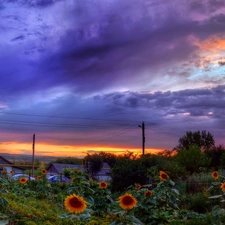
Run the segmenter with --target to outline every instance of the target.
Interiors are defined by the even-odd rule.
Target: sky
[[[40,155],[80,157],[101,151],[122,154],[128,150],[137,153],[142,153],[142,130],[139,126],[145,123],[145,153],[151,153],[166,149],[171,150],[178,145],[178,140],[188,131],[205,130],[213,135],[216,145],[225,145],[225,0],[219,0],[70,0],[0,0],[0,153],[25,154],[32,154],[32,138],[35,133],[35,154]]]

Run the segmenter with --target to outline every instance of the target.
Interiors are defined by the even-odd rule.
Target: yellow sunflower
[[[107,183],[103,181],[102,180],[99,184],[99,187],[103,189],[107,188]]]
[[[19,181],[21,185],[22,184],[24,184],[28,181],[27,180],[25,177],[21,177]]]
[[[46,169],[42,169],[41,172],[44,176],[45,175],[47,174],[47,170]]]
[[[4,169],[0,172],[3,174],[7,174],[6,170]]]
[[[36,177],[37,180],[41,180],[41,177],[39,176]]]
[[[212,176],[214,179],[218,179],[219,177],[219,175],[217,171],[214,171],[212,174]]]
[[[222,183],[220,187],[222,190],[223,191],[225,192],[225,182],[223,183]]]
[[[64,200],[64,204],[66,208],[69,212],[73,212],[77,214],[82,212],[86,209],[87,205],[86,201],[81,197],[78,196],[74,194],[71,195],[66,197],[65,202]]]
[[[138,183],[135,187],[136,190],[140,190],[142,186],[139,184]]]
[[[169,177],[164,171],[160,171],[160,178],[161,180],[166,181],[168,177],[169,179]]]
[[[137,202],[136,198],[133,197],[132,194],[129,194],[128,193],[124,194],[125,195],[119,197],[119,203],[120,207],[126,210],[132,209],[132,208],[136,206]]]
[[[14,171],[12,170],[10,170],[10,174],[13,175],[14,173]]]
[[[144,196],[148,196],[148,197],[152,196],[152,191],[151,190],[147,190],[144,194]]]

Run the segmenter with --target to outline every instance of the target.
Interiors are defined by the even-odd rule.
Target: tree
[[[177,155],[174,156],[178,163],[185,168],[185,170],[192,174],[196,172],[200,172],[200,168],[205,167],[207,168],[210,165],[211,159],[204,154],[204,152],[202,152],[200,147],[195,145],[192,145],[190,146],[188,151],[184,148],[177,151]]]
[[[100,151],[99,156],[101,156],[103,160],[103,162],[108,163],[108,164],[112,169],[116,161],[117,157],[115,154],[105,152],[101,152]]]
[[[215,146],[208,150],[205,150],[204,153],[210,158],[211,158],[210,168],[211,167],[213,167],[216,171],[220,167],[224,168],[225,164],[225,159],[224,157],[225,149],[223,145],[218,145],[220,146]]]
[[[95,153],[96,154],[87,154],[87,156],[85,158],[86,165],[85,165],[92,175],[93,173],[93,175],[101,170],[103,166],[103,159],[99,154]]]
[[[174,149],[178,150],[181,149],[185,149],[187,150],[191,147],[189,146],[195,145],[199,147],[203,150],[208,150],[215,146],[215,142],[212,134],[203,130],[202,132],[198,131],[193,132],[191,131],[187,131],[185,135],[179,139],[179,143],[177,147]]]

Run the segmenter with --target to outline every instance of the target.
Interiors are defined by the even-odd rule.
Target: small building
[[[109,165],[107,164],[109,163],[103,163],[103,165],[100,171],[96,172],[98,173],[93,174],[93,178],[98,181],[110,181],[111,179],[111,169]]]
[[[15,174],[23,174],[25,169],[25,168],[20,167],[16,166],[14,166],[14,164],[6,159],[2,156],[0,156],[0,173],[3,169],[7,171],[7,173],[10,173],[11,169],[14,173]]]
[[[54,175],[63,173],[63,170],[66,169],[77,169],[83,171],[81,172],[89,173],[88,169],[84,166],[83,165],[71,164],[53,163],[52,163],[45,169],[48,171],[48,175]],[[110,181],[111,179],[111,169],[108,163],[103,163],[101,170],[96,173],[92,174],[92,176],[95,180],[100,181]]]
[[[84,167],[82,165],[72,164],[66,164],[56,163],[52,163],[45,169],[47,170],[49,175],[54,175],[63,173],[63,170],[66,169],[76,169],[80,170],[84,172]]]

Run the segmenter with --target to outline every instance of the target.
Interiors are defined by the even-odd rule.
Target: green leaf
[[[121,223],[118,221],[114,221],[108,225],[117,225]]]
[[[209,191],[213,189],[214,187],[212,184],[206,191],[208,192]]]
[[[91,217],[89,213],[85,214],[80,215],[80,220],[82,221],[86,221],[90,220],[90,216]]]
[[[94,203],[94,200],[92,196],[87,196],[89,197],[85,198],[87,202],[91,205],[94,205],[95,201]]]
[[[67,214],[63,214],[58,217],[60,218],[64,218],[62,219],[66,218],[70,218],[71,217],[71,213],[65,213]]]
[[[215,186],[221,185],[221,183],[219,182],[212,182],[212,185]]]
[[[5,207],[9,206],[8,205],[8,201],[4,198],[0,198],[0,206]]]
[[[178,190],[173,188],[174,189],[170,189],[178,195],[180,194]]]
[[[143,223],[138,219],[134,216],[130,216],[130,217],[135,224],[139,225],[143,225]]]
[[[112,196],[107,195],[106,197],[109,201],[110,200],[111,203],[114,203],[114,200],[110,197]]]
[[[176,185],[174,184],[176,183],[171,180],[169,180],[169,182],[172,186]]]
[[[8,225],[9,221],[10,220],[1,220],[0,223],[0,225]]]
[[[222,197],[224,195],[216,195],[208,197],[209,199],[213,199]]]

